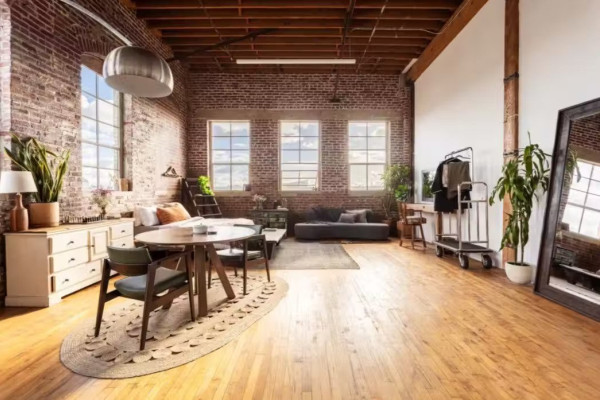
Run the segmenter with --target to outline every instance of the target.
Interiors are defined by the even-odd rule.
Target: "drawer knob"
[[[69,279],[67,278],[65,278],[63,282],[64,283],[69,282]]]
[[[90,273],[94,272],[97,270],[94,268],[93,267],[90,271]]]
[[[121,233],[125,233],[127,231],[123,229],[122,228]]]
[[[126,245],[127,244],[123,243],[122,242],[121,247],[125,247]]]
[[[75,242],[72,240],[68,242],[67,245],[67,246],[70,245],[74,244]]]
[[[76,261],[76,258],[71,258],[71,260],[70,258],[68,262],[71,262]]]

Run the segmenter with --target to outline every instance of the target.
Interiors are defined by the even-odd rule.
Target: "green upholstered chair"
[[[268,282],[270,279],[270,274],[268,262],[268,256],[266,238],[262,233],[263,225],[236,225],[235,226],[253,229],[257,234],[243,241],[236,242],[242,244],[238,246],[231,244],[229,248],[217,251],[223,265],[234,267],[237,277],[237,268],[243,268],[243,294],[247,295],[247,269],[251,267],[264,265],[266,270]],[[209,288],[212,278],[212,266],[209,264]]]
[[[189,294],[189,300],[191,319],[195,321],[193,279],[193,264],[191,260],[191,251],[175,253],[153,261],[147,248],[143,247],[135,248],[125,248],[108,247],[108,258],[104,260],[95,330],[95,336],[99,335],[105,303],[117,297],[123,297],[143,301],[142,329],[140,339],[140,350],[144,350],[150,312],[159,307],[169,308],[173,300],[186,292]],[[115,282],[115,290],[107,293],[111,269],[127,277]],[[162,262],[173,261],[177,262],[177,268],[184,263],[185,270],[178,270],[161,267]]]

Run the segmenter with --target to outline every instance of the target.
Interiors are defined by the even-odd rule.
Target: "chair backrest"
[[[412,215],[411,210],[408,210],[407,205],[405,202],[398,202],[399,210],[399,220],[402,222],[406,223],[407,219],[407,217]]]
[[[146,274],[148,269],[148,266],[152,261],[150,254],[147,248],[143,247],[137,248],[121,248],[108,246],[108,262],[111,268],[123,275],[128,276],[136,276]]]
[[[261,225],[248,225],[238,224],[234,224],[235,227],[243,227],[251,229],[253,229],[257,235],[262,233],[263,229],[263,226]]]

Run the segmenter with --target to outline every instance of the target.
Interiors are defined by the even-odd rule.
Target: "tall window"
[[[349,122],[349,149],[350,189],[358,191],[361,190],[383,190],[382,176],[387,160],[387,134],[388,126],[387,122],[377,121],[358,121],[354,122]]]
[[[209,121],[209,129],[211,140],[211,173],[213,189],[219,191],[235,191],[244,189],[244,185],[249,183],[250,141],[249,134],[250,130],[248,121]]]
[[[81,66],[81,113],[82,179],[84,189],[93,189],[98,188],[117,189],[118,180],[121,176],[121,157],[122,141],[120,93],[108,86],[102,77],[89,68]]]
[[[568,197],[563,216],[562,222],[569,224],[569,230],[593,238],[600,239],[600,165],[580,160],[578,164],[580,175],[579,180],[576,171],[573,175]]]
[[[281,121],[280,131],[281,137],[281,154],[280,158],[281,166],[281,191],[307,191],[316,190],[318,186],[319,160],[319,121]]]

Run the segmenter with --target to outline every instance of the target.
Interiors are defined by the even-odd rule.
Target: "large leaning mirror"
[[[549,202],[546,212],[543,238],[535,289],[537,293],[595,319],[600,320],[600,99],[559,111],[557,134],[553,155],[551,183],[549,193]]]

